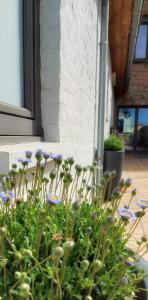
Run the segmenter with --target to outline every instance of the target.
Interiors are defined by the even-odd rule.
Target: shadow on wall
[[[42,124],[44,132],[45,141],[50,142],[59,142],[59,104],[60,76],[60,47],[61,35],[60,16],[61,0],[41,0],[40,5],[40,43],[41,65],[41,104],[42,120]]]

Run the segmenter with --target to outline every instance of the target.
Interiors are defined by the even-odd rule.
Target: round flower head
[[[129,209],[122,208],[118,210],[118,215],[123,219],[128,220],[132,219],[130,220],[136,220],[136,218],[135,214],[128,210]]]
[[[130,187],[132,183],[132,179],[131,178],[127,178],[125,181],[125,183],[126,187]]]
[[[0,197],[3,201],[7,201],[10,200],[15,196],[13,192],[9,191],[7,192],[2,192],[0,193]]]
[[[144,209],[148,208],[148,200],[140,199],[142,200],[139,200],[135,203],[142,208],[143,209]]]
[[[18,158],[18,162],[22,164],[23,166],[27,166],[30,162],[31,164],[31,159],[27,158]]]
[[[52,193],[48,193],[47,196],[47,200],[49,203],[57,205],[58,204],[61,202],[61,198],[57,195]]]
[[[75,244],[74,240],[70,238],[68,238],[66,242],[64,244],[64,248],[73,248]]]
[[[60,154],[52,154],[50,155],[51,159],[56,160],[62,160],[62,155]]]
[[[115,187],[113,191],[113,194],[119,196],[120,195],[120,191],[119,187]]]
[[[38,162],[42,160],[43,156],[43,151],[40,149],[38,149],[35,154],[35,157]]]
[[[26,158],[30,159],[32,155],[32,151],[29,150],[25,152]]]
[[[43,155],[46,161],[47,160],[50,158],[51,154],[47,153],[44,152]]]
[[[124,179],[121,179],[119,183],[119,187],[121,188],[124,187],[125,181],[124,183]]]
[[[135,262],[133,258],[132,257],[128,257],[126,260],[126,264],[129,266],[134,266],[134,262]]]

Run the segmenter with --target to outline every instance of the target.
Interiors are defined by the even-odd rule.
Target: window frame
[[[135,53],[136,55],[136,50],[137,38],[136,41],[135,47],[134,58],[134,63],[141,63],[148,62],[148,31],[147,29],[147,34],[146,49],[146,57],[144,58],[136,58]],[[139,27],[142,25],[145,25],[146,24],[148,28],[148,16],[143,16]],[[138,35],[137,33],[137,37],[138,39]]]
[[[10,105],[0,101],[0,136],[42,136],[41,119],[40,96],[41,93],[40,88],[40,27],[39,23],[40,7],[40,0],[23,0],[23,60],[24,82],[24,107],[20,108],[16,106]]]

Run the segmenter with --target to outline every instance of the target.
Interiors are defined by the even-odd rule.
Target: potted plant
[[[135,212],[130,209],[119,208],[121,199],[130,184],[129,180],[122,181],[117,189],[112,194],[112,201],[107,206],[104,202],[104,190],[107,182],[111,182],[114,177],[114,172],[105,173],[100,184],[90,185],[96,174],[96,165],[95,161],[91,166],[83,167],[75,163],[72,157],[63,160],[61,155],[49,155],[39,150],[36,153],[36,170],[32,172],[32,184],[28,186],[28,168],[31,153],[27,151],[27,158],[19,159],[20,167],[14,164],[8,175],[3,181],[3,191],[0,195],[1,200],[0,229],[0,298],[4,300],[31,300],[35,299],[54,300],[123,300],[127,297],[134,296],[138,289],[137,284],[143,280],[144,274],[143,270],[136,265],[137,258],[134,252],[127,248],[127,243],[148,207],[147,201],[139,200]],[[143,255],[147,250],[147,237],[142,237],[137,246],[138,254]],[[53,169],[47,174],[46,164],[49,157],[54,161]],[[17,189],[15,185],[19,173],[20,181]],[[128,202],[130,206],[131,196]],[[131,197],[135,195],[135,190]]]
[[[125,150],[124,149],[124,142],[123,138],[119,135],[115,134],[111,134],[109,138],[105,140],[104,145],[104,172],[108,170],[111,171],[115,170],[116,171],[116,175],[113,181],[112,182],[111,190],[117,186],[121,178],[122,174],[124,157]]]

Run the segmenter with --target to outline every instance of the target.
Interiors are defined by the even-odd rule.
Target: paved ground
[[[137,190],[137,194],[132,201],[130,206],[133,211],[137,211],[137,206],[135,203],[136,200],[141,199],[148,199],[148,156],[136,156],[132,154],[127,154],[125,158],[124,168],[123,173],[123,178],[132,178],[132,186],[129,190],[124,196],[121,204],[122,208],[124,204],[128,204],[129,198],[130,200],[130,195],[131,189],[136,188]],[[130,239],[129,244],[129,246],[135,249],[137,244],[136,242],[140,237],[144,235],[148,237],[148,210],[147,208],[146,214],[143,218],[135,232],[134,236]],[[144,257],[144,258],[148,260],[148,252],[147,252]]]

